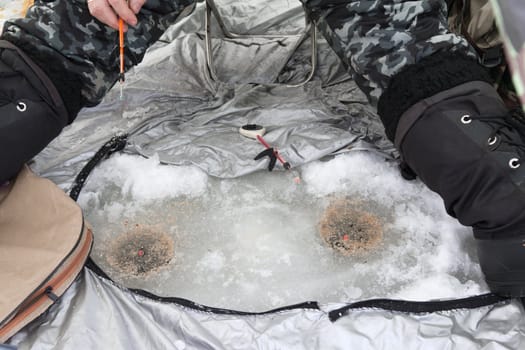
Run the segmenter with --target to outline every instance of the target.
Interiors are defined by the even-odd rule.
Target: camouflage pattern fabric
[[[459,33],[466,33],[470,38],[471,45],[473,42],[477,48],[483,50],[496,47],[502,44],[502,40],[495,23],[494,12],[489,0],[448,0],[453,2],[448,10],[448,18],[449,28],[452,32]]]
[[[347,67],[354,80],[365,93],[372,104],[376,106],[380,96],[388,84],[390,78],[408,65],[417,63],[423,58],[442,50],[460,52],[476,57],[475,51],[463,37],[449,32],[447,25],[447,8],[444,0],[421,0],[417,1],[395,0],[301,0],[310,15],[331,46]]]
[[[523,23],[525,23],[525,5],[523,0],[491,0],[496,16],[497,23],[504,40],[504,45],[507,61],[511,69],[513,77],[513,82],[520,99],[523,108],[525,109],[525,27]]]
[[[448,31],[447,26],[446,4],[444,0],[301,0],[309,13],[362,90],[366,93],[371,103],[375,106],[390,78],[407,65],[417,63],[420,59],[440,50],[459,51],[475,56],[475,52],[465,39]],[[24,18],[5,23],[3,37],[15,43],[20,40],[33,43],[46,56],[56,56],[56,63],[69,72],[74,72],[81,78],[83,103],[88,106],[97,104],[118,79],[118,61],[117,32],[94,19],[88,11],[86,0],[57,0],[50,2],[37,0]],[[139,14],[139,24],[127,32],[127,68],[140,62],[147,48],[156,41],[169,25],[175,22],[182,10],[188,6],[194,4],[195,0],[148,0]]]
[[[118,32],[96,20],[89,12],[86,0],[60,0],[50,1],[36,0],[34,5],[28,11],[25,18],[15,19],[5,23],[2,37],[14,43],[21,42],[38,48],[43,57],[52,57],[58,68],[76,74],[82,83],[81,95],[86,106],[97,104],[118,79],[119,69],[118,44]],[[175,22],[181,12],[188,6],[194,4],[195,0],[148,0],[138,15],[139,20],[136,27],[129,27],[126,36],[126,63],[127,69],[141,61],[147,48],[159,38],[169,25]]]

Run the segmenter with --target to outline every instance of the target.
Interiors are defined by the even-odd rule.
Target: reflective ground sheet
[[[317,71],[312,82],[294,89],[282,84],[301,82],[310,70],[310,44],[307,39],[296,51],[297,38],[213,39],[214,64],[220,81],[211,78],[206,67],[204,36],[204,9],[200,3],[192,15],[173,27],[149,52],[143,62],[127,75],[123,101],[114,89],[98,107],[87,110],[32,162],[32,169],[70,191],[77,175],[103,144],[116,135],[128,135],[124,149],[102,159],[90,174],[78,200],[96,235],[92,259],[102,270],[92,265],[50,311],[10,340],[21,349],[393,349],[402,348],[519,349],[525,338],[524,310],[521,302],[489,295],[478,266],[470,230],[447,216],[440,199],[418,181],[408,182],[399,177],[392,145],[385,139],[380,121],[324,41],[319,39]],[[241,32],[300,33],[305,20],[299,2],[219,0],[218,4],[228,25]],[[279,163],[273,172],[267,172],[268,159],[252,159],[265,148],[257,141],[240,136],[238,128],[250,122],[266,126],[265,140],[293,165],[289,173]],[[278,84],[250,84],[273,81]]]
[[[524,319],[522,305],[517,301],[478,300],[480,304],[465,309],[465,301],[460,309],[455,305],[435,305],[443,311],[429,312],[424,309],[418,312],[389,311],[393,305],[356,304],[337,319],[341,304],[319,306],[312,303],[258,315],[231,313],[186,305],[180,300],[170,302],[153,300],[124,290],[86,270],[80,281],[73,286],[58,306],[54,308],[43,318],[15,337],[13,343],[18,343],[21,349],[91,349],[96,348],[127,349],[354,349],[520,349],[523,344]]]

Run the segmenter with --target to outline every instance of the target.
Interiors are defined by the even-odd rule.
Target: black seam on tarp
[[[175,297],[163,297],[141,289],[124,288],[131,292],[155,301],[169,303],[177,304],[181,306],[190,308],[194,310],[211,313],[225,315],[236,315],[240,316],[259,315],[271,314],[286,311],[298,309],[303,309],[320,310],[318,303],[314,301],[305,302],[261,312],[249,312],[227,309],[211,307],[197,303],[187,299]],[[108,280],[118,285],[118,283],[114,282],[90,257],[85,266],[88,268],[100,277]]]
[[[510,300],[510,298],[500,296],[491,293],[459,299],[438,301],[421,301],[423,302],[384,299],[374,299],[356,302],[335,310],[329,312],[329,319],[333,322],[346,315],[352,310],[367,308],[381,309],[387,311],[396,311],[405,313],[420,314],[455,310],[460,309],[472,309],[492,305],[504,301]]]
[[[121,135],[117,135],[113,137],[102,146],[81,170],[75,179],[71,190],[69,195],[73,200],[77,201],[79,195],[87,178],[94,168],[104,159],[108,158],[112,154],[123,149],[126,145],[128,136],[126,133]]]
[[[200,311],[217,314],[226,315],[248,316],[253,315],[263,315],[299,309],[320,310],[318,303],[314,301],[309,301],[282,307],[266,311],[258,312],[250,312],[227,309],[206,306],[187,299],[175,297],[162,297],[141,289],[127,289],[132,292],[153,300],[156,301],[176,304]]]
[[[270,314],[289,310],[300,309],[309,309],[320,310],[317,302],[305,302],[262,312],[248,312],[217,308],[205,306],[186,299],[174,297],[162,297],[141,289],[124,288],[131,292],[156,301],[179,304],[179,305],[200,311],[218,314],[237,315],[259,315]],[[69,196],[76,201],[89,175],[92,171],[102,160],[106,159],[114,153],[120,151],[127,145],[128,134],[118,135],[113,137],[102,146],[81,170],[75,179]],[[86,262],[85,266],[101,277],[119,285],[111,279],[107,273],[106,273],[89,257]]]
[[[460,309],[473,309],[498,303],[510,299],[490,293],[466,298],[450,300],[421,302],[385,299],[374,299],[356,302],[328,312],[329,319],[333,322],[346,315],[352,310],[361,309],[381,309],[387,311],[394,311],[413,314],[430,313]],[[252,315],[262,315],[297,309],[303,309],[320,310],[318,303],[313,301],[296,304],[262,312],[246,312],[205,306],[186,299],[174,297],[162,297],[141,289],[124,288],[131,292],[156,301],[176,304],[196,310],[216,314],[245,316]],[[76,201],[90,173],[102,160],[107,158],[112,154],[121,150],[127,145],[128,134],[113,136],[101,147],[82,169],[75,179],[69,196]],[[89,257],[85,265],[98,276],[117,284]],[[521,300],[525,308],[525,297]]]

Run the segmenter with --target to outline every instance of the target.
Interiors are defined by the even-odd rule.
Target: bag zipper
[[[93,235],[90,229],[86,228],[85,234],[81,234],[78,243],[68,256],[69,258],[80,243],[84,240],[83,246],[73,259],[68,265],[68,267],[58,274],[44,283],[45,287],[41,287],[33,298],[29,299],[29,296],[12,314],[12,318],[6,318],[6,324],[2,327],[0,327],[0,337],[2,333],[6,334],[15,327],[18,322],[25,319],[25,318],[36,310],[49,298],[53,303],[57,301],[59,297],[54,292],[55,288],[61,286],[61,284],[71,273],[84,260],[85,261],[91,249],[93,239]],[[66,258],[62,263],[68,259]]]

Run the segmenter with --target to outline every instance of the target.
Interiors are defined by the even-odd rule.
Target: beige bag
[[[77,277],[83,267],[91,249],[93,237],[91,232],[84,223],[82,212],[78,205],[59,188],[50,181],[36,176],[25,166],[12,184],[0,186],[0,286],[0,343],[4,342],[24,326],[48,309],[65,291]]]
[[[476,49],[482,52],[496,48],[501,49],[503,42],[497,27],[493,10],[489,0],[454,0],[449,6],[449,27],[451,31],[458,33],[463,34]]]
[[[494,82],[494,86],[506,104],[511,109],[519,108],[520,104],[509,71],[503,48],[503,38],[498,29],[496,22],[495,13],[490,0],[447,0],[448,10],[448,24],[451,31],[464,36],[475,49],[479,56],[481,64],[486,67]]]

